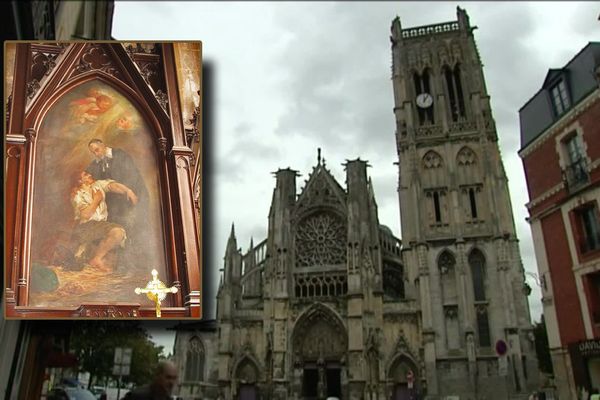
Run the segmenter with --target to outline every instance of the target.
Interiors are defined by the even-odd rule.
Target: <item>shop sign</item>
[[[600,339],[592,339],[594,340],[589,340],[583,341],[578,343],[578,349],[581,355],[584,356],[600,355]]]

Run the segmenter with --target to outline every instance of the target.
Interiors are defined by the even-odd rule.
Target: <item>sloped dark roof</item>
[[[564,79],[570,99],[571,107],[575,106],[592,92],[598,88],[595,71],[600,65],[600,42],[590,42],[579,51],[570,61],[561,68],[552,68],[548,70],[540,90],[522,106],[519,112],[521,140],[521,150],[525,147],[555,123],[563,115],[556,115],[551,101],[550,92],[551,88],[559,79]]]
[[[564,72],[564,68],[556,69],[558,68],[550,68],[545,78],[543,83],[542,88],[547,88],[550,83]]]

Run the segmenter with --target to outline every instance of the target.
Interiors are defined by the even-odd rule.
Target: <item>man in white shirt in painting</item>
[[[90,173],[83,171],[78,176],[78,185],[74,187],[71,193],[71,199],[75,214],[75,220],[79,222],[73,232],[74,239],[78,242],[79,246],[75,256],[80,259],[90,244],[100,241],[89,259],[88,264],[103,272],[111,272],[111,268],[106,262],[105,256],[118,245],[123,246],[126,238],[126,231],[121,225],[107,221],[109,211],[106,204],[106,192],[111,192],[123,195],[135,206],[138,201],[138,197],[129,187],[110,179],[100,180],[95,180]]]

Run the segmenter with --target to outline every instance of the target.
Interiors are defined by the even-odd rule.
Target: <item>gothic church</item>
[[[359,159],[346,162],[346,188],[336,181],[320,157],[303,189],[297,191],[296,170],[279,169],[268,219],[268,237],[242,254],[232,228],[225,256],[224,272],[218,293],[216,324],[190,324],[178,330],[174,357],[181,370],[180,396],[186,399],[205,398],[240,399],[411,399],[523,399],[537,387],[538,373],[526,289],[505,174],[481,64],[466,11],[457,8],[457,21],[404,29],[397,17],[392,24],[393,81],[399,173],[398,185],[403,241],[378,221],[377,208],[365,161]]]

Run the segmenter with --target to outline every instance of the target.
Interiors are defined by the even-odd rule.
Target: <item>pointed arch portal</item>
[[[389,374],[389,380],[392,385],[392,400],[409,400],[414,399],[417,392],[418,382],[418,371],[416,363],[411,358],[404,354],[399,354],[391,364],[388,374]]]
[[[296,383],[301,390],[302,398],[311,398],[342,397],[342,370],[348,344],[347,331],[339,316],[330,308],[320,303],[316,303],[299,317],[295,325],[292,338],[294,359],[294,366],[301,374],[301,381]]]

